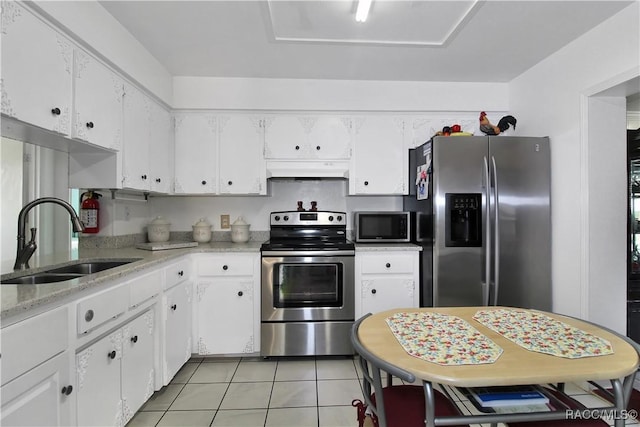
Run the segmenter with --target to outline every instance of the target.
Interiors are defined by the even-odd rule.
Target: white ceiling
[[[100,2],[173,76],[189,76],[374,80],[507,82],[627,6],[632,1],[560,1],[533,1],[523,0],[501,1],[433,1],[375,0],[366,23],[355,23],[355,0],[257,1],[108,1]]]

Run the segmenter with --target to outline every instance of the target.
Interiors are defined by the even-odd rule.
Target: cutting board
[[[184,241],[169,241],[165,242],[142,243],[136,244],[136,248],[140,249],[153,251],[183,248],[194,247],[198,246],[198,242]]]

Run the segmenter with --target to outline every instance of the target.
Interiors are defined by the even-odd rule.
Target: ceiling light
[[[368,16],[369,11],[371,6],[372,0],[359,0],[358,3],[356,13],[356,18],[355,18],[357,22],[365,22]]]

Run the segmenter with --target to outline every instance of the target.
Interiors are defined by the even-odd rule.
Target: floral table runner
[[[402,312],[385,319],[394,335],[406,352],[412,356],[441,365],[461,365],[494,363],[504,351],[492,341],[461,318],[455,316],[425,312],[414,312],[408,313]]]
[[[613,354],[613,350],[610,342],[543,314],[531,311],[512,309],[498,309],[494,310],[480,310],[472,317],[477,321],[492,330],[498,333],[516,344],[528,350],[566,358],[578,358]]]

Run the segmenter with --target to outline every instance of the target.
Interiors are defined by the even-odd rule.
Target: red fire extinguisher
[[[102,195],[93,191],[89,191],[82,194],[81,197],[80,218],[85,228],[83,232],[86,233],[99,233],[99,215],[100,205],[98,199]]]

